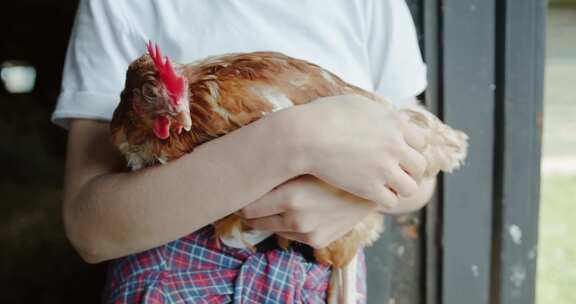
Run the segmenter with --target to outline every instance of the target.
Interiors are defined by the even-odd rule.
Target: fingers
[[[406,118],[403,118],[401,126],[402,126],[402,131],[405,142],[411,147],[417,151],[423,151],[427,144],[426,139],[422,130],[418,127],[412,123]]]
[[[288,231],[292,231],[293,229],[287,225],[285,220],[282,215],[274,215],[253,219],[246,219],[242,221],[250,227],[257,230],[276,232]]]
[[[266,217],[278,214],[284,212],[283,197],[281,187],[280,187],[262,196],[262,197],[243,208],[239,210],[236,214],[245,219],[250,219]]]
[[[399,200],[398,195],[394,189],[393,189],[389,186],[380,186],[379,192],[380,191],[379,197],[380,199],[376,202],[387,208],[392,208],[394,207],[398,204]]]
[[[303,186],[309,186],[310,184],[314,184],[318,181],[315,177],[309,176],[302,176],[288,181],[278,186],[274,189],[257,200],[236,212],[237,215],[246,219],[251,219],[280,214],[289,210],[296,209],[300,206],[300,193],[302,192]]]
[[[276,232],[308,233],[314,231],[319,221],[315,221],[308,216],[284,213],[279,215],[275,215],[253,219],[245,219],[243,222],[250,227],[257,230]]]
[[[404,197],[410,197],[418,190],[418,186],[415,180],[411,177],[400,167],[396,167],[390,171],[387,175],[388,176],[386,185],[394,190],[399,196]]]
[[[323,229],[315,229],[309,232],[277,232],[278,235],[285,238],[303,243],[317,249],[325,248],[333,242],[343,237],[352,229],[359,219],[343,219],[343,222],[338,225],[334,225],[329,228],[327,224],[322,226]]]
[[[400,167],[405,171],[418,183],[420,182],[423,177],[425,171],[427,167],[427,162],[425,158],[417,151],[410,147],[406,147],[403,152],[399,161]]]

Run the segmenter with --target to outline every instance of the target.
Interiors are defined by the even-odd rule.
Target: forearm
[[[118,257],[155,247],[188,234],[247,205],[283,182],[298,174],[290,162],[292,156],[286,146],[284,137],[278,135],[279,119],[263,119],[239,130],[198,147],[194,152],[166,165],[153,167],[130,173],[108,173],[99,175],[87,180],[77,193],[65,199],[64,217],[69,238],[86,260],[94,262]]]

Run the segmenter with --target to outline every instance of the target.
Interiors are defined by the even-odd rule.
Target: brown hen
[[[148,53],[133,62],[128,68],[125,85],[120,102],[114,113],[110,128],[114,143],[126,158],[129,167],[133,170],[148,166],[169,162],[193,151],[196,146],[223,135],[252,122],[271,112],[295,105],[307,103],[321,97],[349,94],[358,94],[385,105],[392,106],[381,97],[345,82],[335,75],[317,65],[274,52],[258,52],[242,54],[230,54],[212,57],[189,64],[173,66],[167,57],[162,57],[158,48],[148,44]],[[447,126],[423,108],[412,106],[398,109],[406,113],[413,123],[428,130],[428,145],[423,154],[428,161],[427,176],[433,176],[440,170],[449,172],[460,166],[466,156],[467,138],[465,134]],[[339,268],[348,264],[360,247],[369,245],[378,238],[383,229],[383,219],[381,214],[375,212],[366,218],[346,235],[325,248],[315,250],[315,257],[319,262]],[[240,230],[245,230],[237,216],[230,215],[214,224],[218,238]],[[280,240],[280,245],[286,248],[288,241]]]

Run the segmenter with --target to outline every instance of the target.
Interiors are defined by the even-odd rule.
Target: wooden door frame
[[[407,0],[419,30],[424,56],[427,63],[429,84],[425,97],[427,106],[449,124],[470,134],[470,155],[463,169],[453,174],[440,177],[437,192],[433,200],[420,215],[413,215],[387,223],[387,236],[368,253],[369,281],[369,303],[484,304],[534,304],[537,245],[540,165],[541,126],[543,90],[546,2],[542,0]],[[415,225],[419,231],[417,238],[406,238],[404,232],[409,225]],[[396,254],[399,246],[414,251],[400,258]]]
[[[537,248],[542,106],[543,92],[546,2],[541,0],[424,0],[425,57],[428,63],[430,84],[427,94],[427,103],[449,124],[464,130],[471,136],[470,157],[464,169],[452,175],[442,177],[437,202],[426,209],[425,303],[466,304],[525,304],[534,302]]]

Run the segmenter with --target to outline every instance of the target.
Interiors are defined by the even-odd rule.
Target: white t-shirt
[[[352,84],[377,93],[396,103],[418,95],[426,88],[426,69],[420,54],[413,21],[404,0],[197,0],[173,0],[169,1],[149,0],[84,0],[80,3],[67,53],[61,92],[51,120],[67,128],[67,118],[84,118],[110,121],[124,85],[125,73],[129,63],[145,53],[145,44],[149,39],[159,44],[163,52],[176,62],[187,63],[209,56],[232,52],[277,51],[318,64]]]

